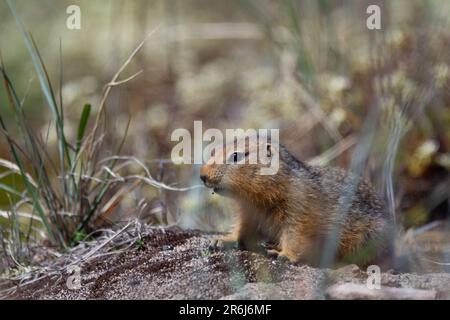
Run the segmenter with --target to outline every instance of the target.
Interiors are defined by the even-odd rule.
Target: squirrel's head
[[[232,144],[212,148],[211,157],[200,169],[200,177],[206,187],[211,188],[220,195],[227,195],[244,196],[260,192],[270,184],[272,180],[270,175],[261,175],[261,168],[269,168],[273,159],[274,152],[278,152],[277,146],[273,145],[265,139],[251,138],[247,138],[243,141],[237,138]],[[261,155],[265,158],[261,162]]]

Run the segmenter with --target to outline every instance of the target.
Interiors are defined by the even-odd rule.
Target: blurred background
[[[106,103],[104,142],[100,153],[105,157],[113,155],[131,120],[121,155],[134,156],[146,165],[155,179],[175,188],[200,185],[197,166],[171,164],[171,149],[176,143],[170,140],[171,132],[179,127],[192,130],[194,120],[203,120],[203,128],[279,128],[282,143],[301,160],[349,168],[357,143],[368,154],[364,161],[364,173],[381,193],[393,198],[398,223],[406,229],[420,227],[449,217],[450,165],[450,2],[445,0],[337,1],[249,0],[221,1],[199,0],[132,1],[116,0],[79,1],[19,0],[15,2],[19,15],[34,38],[51,79],[57,84],[62,73],[66,138],[72,142],[76,139],[78,121],[84,105],[90,102],[94,116],[98,109],[103,89],[134,49],[151,31],[155,30],[121,76],[122,80],[141,70],[136,78],[112,89]],[[107,220],[111,224],[137,214],[129,210],[144,201],[147,205],[138,214],[143,221],[154,224],[178,224],[184,227],[223,231],[230,225],[232,208],[226,201],[202,188],[193,188],[187,191],[173,191],[146,186],[129,191]],[[0,48],[5,67],[21,98],[27,118],[37,133],[45,136],[49,152],[56,155],[57,136],[52,129],[52,116],[46,107],[32,63],[20,30],[3,0],[0,4]],[[66,8],[73,3],[81,8],[81,30],[66,29]],[[369,30],[366,25],[368,6],[373,4],[381,7],[381,30]],[[0,92],[0,111],[12,132],[16,131],[5,92],[2,88]],[[22,182],[10,175],[0,179],[2,184],[20,188]],[[3,135],[0,139],[0,158],[12,159]],[[0,190],[0,210],[7,210],[13,200]],[[368,126],[374,134],[367,141],[362,138]],[[63,61],[63,73],[60,68],[60,53]]]

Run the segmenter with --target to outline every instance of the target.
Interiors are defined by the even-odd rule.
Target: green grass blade
[[[34,48],[33,42],[28,34],[22,21],[18,15],[14,6],[11,0],[5,0],[20,29],[24,38],[27,49],[31,56],[35,69],[36,69],[41,88],[48,103],[55,117],[58,117],[58,113],[55,102],[53,94],[47,83],[44,70],[43,69],[39,57]]]
[[[76,150],[76,155],[77,155],[81,147],[82,142],[85,132],[89,118],[91,110],[91,105],[89,104],[85,104],[83,109],[79,123],[77,135]]]
[[[5,184],[1,183],[0,184],[0,190],[4,190],[3,191],[19,197],[22,198],[22,194],[18,191],[11,187]]]
[[[28,178],[28,176],[24,169],[24,166],[20,158],[17,153],[13,143],[8,135],[6,135],[7,140],[12,154],[15,161],[19,169],[25,186],[27,191],[33,202],[33,207],[38,213],[45,227],[50,240],[50,241],[55,242],[57,238],[55,238],[51,227],[44,210],[39,202],[38,193],[35,187],[31,183]],[[0,114],[0,127],[7,133],[7,130],[3,119]]]
[[[38,76],[39,82],[43,93],[54,117],[56,124],[58,138],[60,158],[62,163],[62,172],[61,173],[64,177],[64,159],[66,156],[70,167],[70,157],[67,144],[65,140],[64,131],[64,122],[59,111],[49,77],[44,64],[34,41],[30,34],[26,30],[24,25],[17,13],[14,5],[11,0],[6,0],[10,10],[15,19],[24,38],[27,49],[29,53]]]

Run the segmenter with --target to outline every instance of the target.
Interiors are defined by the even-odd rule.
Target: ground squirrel
[[[342,169],[337,168],[313,166],[298,160],[282,145],[271,145],[270,141],[261,146],[261,142],[256,137],[257,143],[247,143],[244,150],[236,151],[233,144],[223,147],[223,153],[214,154],[200,169],[200,178],[208,188],[212,188],[216,193],[233,198],[238,205],[235,227],[229,235],[216,239],[212,243],[212,248],[239,248],[259,251],[264,250],[271,255],[294,262],[303,262],[312,265],[319,265],[323,259],[325,244],[329,245],[333,230],[339,230],[334,241],[336,253],[332,263],[338,262],[355,263],[359,265],[368,265],[387,251],[386,240],[387,231],[391,224],[383,202],[369,183]],[[240,164],[260,147],[267,148],[268,153],[279,152],[279,169],[275,175],[261,175],[258,171],[263,164]],[[219,156],[231,160],[232,164],[221,164]],[[345,207],[346,192],[351,196],[351,200]],[[356,178],[356,182],[352,186],[351,180]],[[266,243],[270,246],[260,245]]]

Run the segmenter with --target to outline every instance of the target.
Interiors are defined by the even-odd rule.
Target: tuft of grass
[[[7,0],[9,8],[22,34],[39,82],[44,100],[52,115],[51,127],[56,131],[57,143],[55,147],[48,143],[47,138],[34,130],[24,111],[25,97],[21,99],[0,54],[0,73],[10,109],[15,119],[15,124],[7,123],[0,109],[0,133],[4,136],[10,151],[11,159],[0,159],[0,167],[6,171],[0,171],[0,180],[5,177],[12,176],[19,181],[22,188],[15,188],[8,184],[0,183],[0,192],[8,194],[11,205],[9,211],[0,211],[0,219],[7,219],[6,228],[0,223],[0,254],[5,257],[7,274],[14,271],[26,276],[41,274],[42,269],[29,269],[37,255],[42,257],[41,243],[45,244],[45,261],[50,256],[57,258],[61,256],[60,251],[71,252],[80,244],[95,243],[93,233],[99,237],[108,230],[101,228],[125,197],[139,187],[147,186],[175,191],[185,191],[192,188],[178,188],[166,185],[152,177],[147,167],[138,158],[127,156],[119,156],[126,139],[130,125],[130,118],[114,154],[102,157],[102,146],[106,130],[105,108],[109,94],[114,87],[127,83],[137,77],[142,70],[122,80],[121,75],[155,29],[135,48],[103,90],[103,95],[95,119],[92,119],[92,105],[85,103],[80,116],[76,138],[70,142],[65,135],[64,100],[62,95],[63,79],[62,49],[60,44],[60,68],[58,96],[38,48],[31,34],[27,32],[11,1]],[[77,257],[78,261],[86,261],[131,225],[129,221],[124,227],[108,238],[106,242],[81,256]],[[145,205],[140,202],[132,212],[123,212],[124,216],[131,217],[133,213],[139,214]],[[142,174],[136,173],[126,176],[128,167],[141,167]],[[10,129],[13,124],[17,128],[17,132]],[[17,280],[22,281],[23,277],[18,275]],[[145,244],[137,242],[138,247]]]
[[[134,79],[141,71],[126,79],[119,80],[120,75],[143,45],[145,40],[134,50],[104,90],[100,107],[93,125],[91,119],[91,104],[85,104],[79,119],[76,141],[68,141],[65,134],[64,104],[62,95],[63,77],[62,57],[60,61],[59,100],[55,92],[54,87],[42,57],[32,36],[25,28],[11,1],[7,0],[7,4],[21,32],[38,78],[44,100],[52,115],[52,123],[56,132],[57,142],[56,151],[47,143],[46,138],[35,132],[24,111],[25,97],[21,100],[0,54],[0,71],[9,106],[15,119],[15,124],[7,123],[0,109],[0,130],[5,138],[11,154],[11,159],[0,159],[0,164],[6,171],[1,173],[3,177],[12,175],[23,182],[23,190],[17,190],[9,185],[0,183],[0,191],[18,199],[11,202],[10,210],[2,213],[0,217],[7,220],[9,228],[0,227],[0,243],[3,247],[3,251],[16,267],[20,267],[20,255],[29,240],[46,240],[49,246],[65,251],[81,242],[85,242],[98,226],[95,221],[104,220],[123,198],[123,194],[135,188],[140,184],[149,184],[159,187],[165,186],[156,182],[145,168],[147,177],[135,175],[130,179],[123,178],[120,174],[127,164],[116,165],[123,161],[115,157],[100,159],[104,134],[100,125],[109,93],[112,88]],[[126,138],[129,122],[116,152],[119,154]],[[18,131],[13,134],[11,128],[14,124]],[[53,154],[57,153],[56,162]]]

